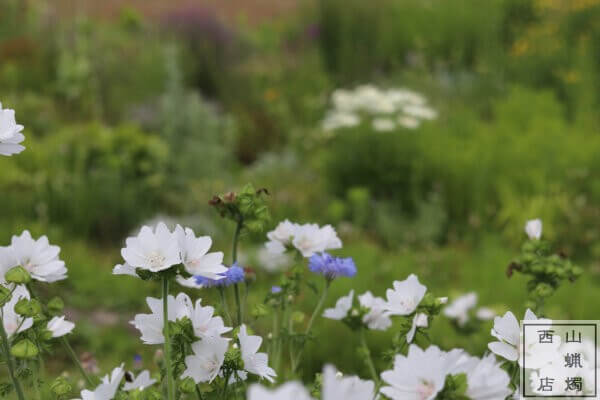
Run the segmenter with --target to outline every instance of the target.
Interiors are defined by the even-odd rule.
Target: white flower
[[[496,313],[491,309],[486,307],[481,307],[477,310],[476,315],[476,317],[481,320],[490,320],[496,317]]]
[[[437,118],[437,112],[429,107],[421,105],[410,105],[403,108],[403,112],[413,117],[423,119],[432,120]]]
[[[247,329],[245,325],[241,325],[238,337],[240,345],[241,356],[244,363],[244,368],[247,372],[255,374],[262,378],[266,379],[271,382],[275,382],[273,378],[276,376],[276,372],[268,366],[268,357],[266,353],[258,353],[258,349],[260,348],[262,341],[261,336],[247,335]]]
[[[147,226],[142,227],[139,234],[135,237],[129,237],[126,241],[126,247],[121,250],[121,254],[125,260],[131,267],[144,269],[153,272],[158,272],[169,268],[174,265],[181,263],[180,251],[177,238],[173,233],[169,231],[165,224],[161,222],[157,226],[155,230]]]
[[[467,377],[467,389],[466,394],[470,399],[477,400],[502,400],[512,393],[510,386],[510,378],[507,372],[499,366],[502,364],[497,362],[493,354],[489,354],[482,358],[467,356],[465,354],[451,370],[451,374],[465,373]]]
[[[288,382],[275,389],[268,389],[259,384],[254,384],[249,387],[247,400],[312,400],[308,392],[300,382]]]
[[[196,289],[201,289],[205,287],[205,286],[200,283],[199,282],[194,276],[187,278],[183,278],[182,276],[178,275],[176,278],[176,282],[181,285],[185,287]]]
[[[436,346],[431,346],[424,351],[414,344],[409,347],[407,357],[400,354],[395,357],[393,370],[384,371],[381,375],[382,380],[390,386],[381,387],[381,393],[393,400],[432,400],[443,387],[448,370],[448,354],[442,351]]]
[[[19,285],[14,288],[11,299],[2,307],[2,321],[4,329],[9,338],[13,335],[24,331],[30,328],[33,324],[33,318],[25,318],[16,313],[14,309],[17,302],[22,299],[30,299],[30,295],[25,286]]]
[[[264,244],[268,252],[279,255],[286,251],[286,247],[291,244],[305,257],[309,257],[316,253],[331,249],[342,248],[342,243],[335,230],[331,225],[327,225],[320,227],[316,224],[305,224],[301,225],[285,220],[278,225],[275,229],[267,234],[269,241]]]
[[[372,122],[372,128],[376,131],[380,132],[391,131],[395,129],[396,125],[392,119],[388,118],[375,118]]]
[[[275,251],[269,251],[269,249],[265,247],[258,250],[257,256],[259,264],[262,268],[268,272],[277,272],[287,268],[292,262],[292,260],[289,254],[281,253],[279,254]]]
[[[130,381],[126,381],[123,387],[123,391],[129,391],[137,389],[143,390],[146,388],[151,386],[157,382],[156,380],[151,378],[148,370],[143,370],[145,371],[140,372],[138,376],[131,374]]]
[[[74,329],[75,325],[74,323],[65,320],[65,316],[59,317],[55,316],[48,322],[47,326],[47,330],[51,332],[53,338],[61,337],[69,333]]]
[[[201,298],[196,301],[195,307],[188,307],[189,317],[191,320],[195,335],[200,338],[213,337],[218,337],[227,332],[231,331],[232,327],[225,327],[222,318],[218,316],[214,316],[214,308],[211,306],[201,306]]]
[[[329,249],[337,249],[342,247],[342,243],[335,230],[331,225],[327,225],[320,227],[316,224],[305,224],[299,226],[296,230],[293,240],[293,246],[305,257],[309,257],[316,253],[323,252]]]
[[[528,220],[525,226],[525,231],[528,237],[533,240],[538,240],[541,238],[542,232],[542,223],[541,219]]]
[[[413,129],[418,128],[420,124],[420,120],[416,118],[409,116],[399,116],[397,122],[398,120],[398,124],[405,128],[409,129]]]
[[[331,131],[336,130],[342,128],[348,128],[356,126],[360,123],[360,119],[357,115],[350,112],[339,111],[335,111],[327,114],[322,124],[323,131]]]
[[[370,291],[368,291],[358,297],[360,305],[370,310],[368,313],[364,315],[363,322],[367,325],[369,329],[378,330],[386,330],[392,325],[392,321],[385,312],[385,302],[382,298],[373,296]]]
[[[329,308],[324,310],[323,317],[336,320],[340,320],[346,317],[348,313],[352,306],[353,298],[354,294],[354,290],[351,290],[349,294],[338,299],[334,308]]]
[[[112,271],[113,275],[127,275],[137,277],[139,277],[136,272],[136,268],[133,267],[126,263],[122,264],[118,264],[114,267]]]
[[[469,311],[476,306],[477,302],[477,293],[472,292],[457,298],[453,301],[446,307],[445,307],[443,312],[446,317],[456,320],[459,326],[462,326],[469,321]]]
[[[356,376],[346,377],[339,377],[335,367],[330,365],[326,365],[323,370],[322,397],[323,400],[336,400],[340,399],[349,400],[369,400],[373,398],[375,385],[372,381],[362,380]]]
[[[0,155],[9,156],[13,154],[17,154],[23,151],[25,147],[19,144],[25,139],[24,135],[20,132],[25,128],[23,126],[16,123],[14,110],[10,109],[3,109],[0,102]]]
[[[199,298],[194,307],[189,296],[184,293],[180,293],[175,297],[168,295],[168,317],[169,321],[176,321],[186,317],[190,319],[196,336],[200,338],[213,337],[218,337],[222,334],[231,330],[231,328],[225,327],[221,317],[214,317],[214,308],[210,306],[203,307]],[[164,343],[164,339],[163,330],[164,326],[163,317],[163,300],[155,298],[147,297],[147,303],[151,310],[152,314],[137,314],[131,322],[142,334],[141,339],[145,344],[160,344]]]
[[[422,313],[416,313],[413,319],[411,328],[407,334],[406,338],[408,343],[411,343],[414,338],[416,331],[417,327],[428,327],[428,318],[426,314]]]
[[[491,331],[492,335],[500,341],[488,343],[488,347],[493,353],[510,361],[515,361],[519,360],[519,364],[522,364],[521,355],[522,346],[525,346],[524,350],[527,363],[527,368],[539,368],[551,362],[554,353],[547,348],[557,349],[560,345],[561,341],[559,336],[553,334],[553,339],[552,343],[539,343],[538,337],[527,337],[525,345],[522,342],[521,327],[513,313],[509,311],[503,317],[494,317],[494,325]],[[543,319],[538,319],[532,311],[527,309],[523,320],[537,320],[543,324],[551,324],[551,320]]]
[[[175,234],[178,240],[181,257],[181,261],[188,272],[193,275],[197,275],[212,279],[222,279],[221,274],[227,271],[227,268],[222,264],[223,260],[223,252],[208,252],[212,244],[212,239],[208,236],[196,237],[192,229],[188,228],[183,229],[180,225],[176,225]]]
[[[405,281],[394,281],[393,285],[393,289],[388,289],[386,292],[387,301],[385,307],[389,315],[408,315],[414,312],[426,293],[427,288],[419,282],[418,278],[412,273]]]
[[[229,343],[228,339],[217,337],[208,337],[192,344],[192,350],[194,354],[186,357],[185,360],[186,369],[181,376],[182,378],[191,377],[196,384],[203,382],[212,382],[218,375],[224,360],[225,354],[228,348]]]
[[[286,245],[290,244],[292,240],[299,225],[295,223],[293,223],[286,219],[278,224],[274,230],[267,233],[268,239],[272,241],[276,241]]]
[[[19,265],[28,271],[33,279],[45,282],[53,282],[67,278],[67,270],[63,261],[59,259],[60,247],[54,245],[50,245],[47,237],[43,236],[36,240],[32,239],[30,232],[26,230],[19,236],[13,236],[10,245],[0,252],[0,269],[2,273],[1,281],[4,281],[4,274],[11,268]]]
[[[82,400],[112,400],[115,396],[122,379],[124,375],[123,364],[113,370],[109,378],[108,374],[102,378],[102,383],[93,391],[88,390],[84,390],[81,392]]]

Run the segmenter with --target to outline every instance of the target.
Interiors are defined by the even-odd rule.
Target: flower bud
[[[63,377],[59,377],[53,381],[50,386],[50,387],[54,394],[58,396],[62,396],[66,395],[71,392],[72,388],[72,387],[67,380]]]
[[[23,339],[11,347],[11,353],[14,357],[19,358],[33,358],[38,355],[39,351],[37,347],[31,340],[27,339]]]
[[[47,307],[47,308],[50,313],[50,314],[55,315],[61,314],[64,308],[64,304],[63,300],[59,297],[54,297],[48,302]]]
[[[193,393],[195,390],[195,383],[193,379],[189,377],[187,377],[179,382],[179,390],[183,393],[188,393],[186,394]]]
[[[42,310],[41,305],[39,301],[35,299],[31,299],[21,298],[15,305],[14,309],[17,314],[28,317],[33,317],[40,314]]]
[[[21,266],[17,266],[8,270],[5,275],[5,279],[7,282],[19,284],[28,284],[31,280],[31,276],[28,271]]]

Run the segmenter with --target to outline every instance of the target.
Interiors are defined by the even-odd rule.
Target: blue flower
[[[244,269],[235,262],[227,271],[221,274],[224,278],[216,280],[200,276],[194,276],[196,283],[205,287],[224,287],[232,285],[244,281]]]
[[[283,289],[279,286],[272,286],[271,291],[271,293],[276,294],[281,292],[282,290]]]
[[[328,279],[334,279],[341,276],[352,277],[356,274],[357,270],[354,262],[352,258],[345,258],[335,257],[325,252],[312,255],[309,260],[309,268],[312,272],[323,275]]]

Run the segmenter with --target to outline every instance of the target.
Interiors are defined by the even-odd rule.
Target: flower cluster
[[[113,274],[134,276],[162,284],[162,298],[146,297],[150,312],[137,314],[130,323],[140,332],[140,340],[147,345],[162,345],[155,373],[136,367],[136,374],[126,371],[124,362],[100,379],[88,374],[66,339],[76,326],[65,319],[62,299],[41,300],[33,286],[67,279],[67,268],[59,256],[61,248],[50,244],[46,235],[34,240],[28,231],[13,237],[9,246],[0,248],[0,343],[11,384],[0,385],[0,394],[4,399],[13,388],[19,400],[27,398],[20,381],[24,380],[39,394],[45,370],[40,357],[50,352],[54,343],[60,341],[85,380],[79,388],[81,400],[182,400],[186,398],[236,400],[297,400],[446,399],[501,400],[515,394],[519,375],[515,373],[521,362],[520,355],[525,354],[532,382],[557,367],[563,361],[538,350],[539,343],[522,340],[519,322],[511,311],[495,318],[491,335],[496,339],[488,344],[490,352],[478,358],[460,349],[444,351],[429,342],[427,330],[447,302],[447,297],[435,298],[413,273],[401,281],[396,279],[381,298],[368,291],[355,298],[354,290],[337,300],[334,307],[323,310],[329,291],[337,277],[354,277],[358,272],[353,259],[332,256],[325,251],[343,247],[334,227],[283,221],[267,235],[266,253],[279,258],[294,248],[297,264],[270,289],[263,304],[258,304],[245,316],[248,287],[244,269],[235,261],[241,232],[261,232],[269,219],[262,191],[247,185],[241,192],[214,197],[212,203],[223,216],[235,222],[231,268],[223,265],[223,252],[210,252],[213,243],[209,236],[197,236],[192,229],[177,225],[172,231],[162,222],[153,227],[143,226],[137,235],[128,238],[121,254],[125,262],[114,267]],[[358,352],[369,371],[370,380],[344,375],[334,367],[326,364],[310,391],[297,380],[307,342],[315,339],[312,327],[322,317],[342,321],[361,337]],[[348,122],[360,111],[390,119],[372,121],[376,130],[394,129],[396,123],[406,126],[417,126],[420,119],[432,119],[436,115],[420,95],[404,90],[379,91],[372,87],[360,87],[354,92],[337,91],[333,96],[338,115],[332,116],[327,128],[336,129],[335,119]],[[523,255],[508,268],[532,276],[531,291],[536,291],[536,314],[542,307],[540,291],[551,288],[550,294],[565,279],[573,280],[582,272],[564,258],[548,254],[548,245],[541,239],[542,221],[529,221],[525,229],[529,239],[523,247]],[[0,154],[9,155],[22,151],[22,126],[16,124],[13,111],[0,109]],[[460,327],[468,325],[478,297],[471,292],[454,300],[442,311]],[[395,335],[377,370],[366,337],[370,330],[393,330]],[[193,288],[217,287],[222,304],[216,308],[184,293],[169,294],[172,281]],[[60,376],[43,389],[57,399],[72,398],[73,388],[67,376]],[[306,318],[299,304],[310,299],[303,291],[307,287],[320,294],[310,318]],[[273,320],[257,327],[272,326],[262,353],[263,337],[254,334],[250,325],[267,316]],[[476,314],[482,321],[495,316],[489,309],[479,308]],[[588,361],[597,354],[583,342],[580,350]],[[312,281],[307,271],[323,276],[321,289]],[[552,321],[539,318],[528,308],[524,320]],[[229,314],[232,293],[235,299],[236,321]],[[588,368],[582,374],[593,377],[596,371]],[[266,387],[255,381],[280,385]],[[240,295],[240,286],[245,286],[245,296]],[[552,346],[566,345],[557,339]],[[292,378],[286,384],[281,377]]]
[[[192,229],[177,225],[174,231],[170,231],[164,223],[160,222],[155,229],[144,225],[137,236],[131,237],[126,240],[126,247],[120,250],[125,262],[114,267],[113,274],[120,274],[138,276],[146,272],[157,273],[181,264],[187,273],[193,276],[198,276],[216,280],[221,279],[228,270],[223,264],[223,252],[209,252],[212,242],[209,236],[196,237]]]
[[[394,131],[398,126],[408,129],[418,128],[423,120],[432,120],[437,118],[437,112],[427,104],[426,98],[420,94],[404,88],[391,88],[386,90],[380,89],[373,85],[361,85],[352,90],[338,89],[334,91],[331,97],[333,109],[328,112],[322,124],[323,130],[328,132],[359,125],[363,117],[370,118],[372,129],[376,131]]]
[[[332,249],[338,249],[342,247],[342,242],[339,238],[334,228],[330,225],[326,225],[322,227],[316,224],[299,224],[291,222],[287,219],[278,224],[274,230],[267,233],[267,237],[269,240],[265,245],[266,249],[272,254],[277,255],[283,254],[287,248],[291,247],[295,249],[304,257],[310,257],[317,253]]]
[[[444,308],[443,313],[444,315],[453,321],[457,329],[468,332],[476,330],[478,324],[473,321],[485,321],[493,319],[495,316],[495,312],[489,308],[483,307],[476,308],[478,297],[475,292],[471,292],[456,298]],[[472,318],[474,313],[475,320]]]
[[[11,109],[3,109],[0,102],[0,155],[10,156],[21,152],[26,148],[20,144],[26,137],[21,133],[25,126],[16,123],[15,116],[15,111]]]

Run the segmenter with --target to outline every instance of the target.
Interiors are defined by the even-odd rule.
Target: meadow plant
[[[448,298],[435,296],[415,274],[394,281],[381,297],[369,291],[356,296],[354,290],[336,300],[334,307],[324,309],[330,287],[341,279],[351,279],[367,272],[350,257],[343,257],[343,243],[333,226],[283,221],[267,233],[264,257],[290,255],[293,265],[266,294],[261,304],[248,304],[249,272],[237,259],[239,242],[249,234],[262,234],[270,223],[266,190],[247,185],[239,191],[216,196],[209,202],[223,218],[232,221],[231,261],[226,263],[224,251],[212,251],[212,239],[179,225],[172,229],[162,222],[154,226],[143,226],[137,234],[128,238],[121,252],[124,262],[114,267],[113,273],[160,284],[163,296],[145,298],[150,312],[137,314],[131,322],[145,345],[161,348],[155,369],[130,372],[124,362],[101,378],[86,371],[68,341],[77,327],[63,316],[64,301],[59,298],[45,299],[38,296],[38,287],[68,278],[68,268],[60,258],[60,247],[50,244],[46,236],[34,239],[28,231],[12,238],[10,245],[0,248],[0,336],[4,361],[11,381],[0,386],[3,397],[14,393],[18,399],[69,399],[79,390],[81,400],[119,400],[198,399],[299,400],[444,399],[506,399],[516,393],[521,352],[532,352],[530,343],[521,343],[519,322],[511,311],[495,318],[488,353],[478,358],[460,349],[443,350],[430,342],[428,330],[440,313],[454,320],[460,329],[468,326],[478,298],[473,292],[448,303]],[[522,254],[508,269],[531,276],[528,288],[534,310],[526,309],[525,320],[541,320],[543,302],[565,280],[575,280],[582,272],[563,256],[550,255],[548,244],[541,240],[541,221],[531,221],[526,226],[527,237]],[[341,321],[360,341],[358,355],[370,373],[368,379],[345,375],[332,365],[326,364],[309,389],[299,379],[307,343],[316,339],[313,327],[323,318]],[[3,110],[0,119],[0,148],[5,156],[23,151],[23,127],[15,122],[13,110]],[[43,360],[54,354],[56,344],[60,344],[84,378],[80,388],[66,374],[52,380]],[[366,338],[373,331],[393,330],[395,334],[386,351],[373,355]],[[178,283],[202,295],[206,291],[217,291],[221,302],[212,306],[173,289]],[[552,360],[540,357],[527,364],[537,372],[552,366]],[[259,336],[257,319],[270,319],[273,327]],[[312,301],[313,310],[307,320],[301,310],[300,301]],[[475,314],[482,320],[494,317],[492,311],[480,308]],[[311,284],[311,275],[321,280],[321,285]],[[471,325],[469,330],[480,333],[479,325]]]

